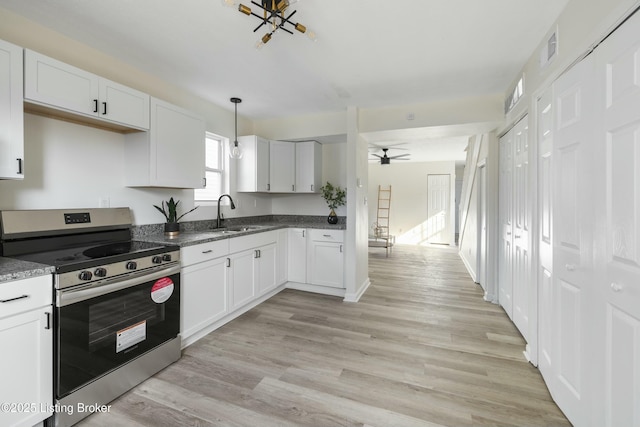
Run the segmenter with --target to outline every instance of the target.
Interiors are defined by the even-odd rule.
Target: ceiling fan
[[[390,148],[381,148],[383,152],[383,156],[377,155],[379,154],[372,153],[372,155],[378,157],[380,160],[380,164],[382,165],[386,165],[391,163],[391,159],[400,160],[411,160],[407,158],[404,158],[411,155],[409,154],[404,154],[393,156],[388,156],[387,152]],[[377,160],[375,159],[370,159],[373,160]]]

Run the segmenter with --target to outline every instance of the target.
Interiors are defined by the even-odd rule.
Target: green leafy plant
[[[184,216],[198,208],[197,206],[177,217],[177,208],[180,202],[181,201],[174,201],[173,197],[171,197],[168,202],[162,201],[161,208],[160,206],[154,205],[155,208],[164,215],[167,223],[176,223]]]
[[[346,190],[339,187],[340,186],[334,187],[329,181],[323,186],[321,188],[321,194],[330,209],[335,209],[346,204]]]

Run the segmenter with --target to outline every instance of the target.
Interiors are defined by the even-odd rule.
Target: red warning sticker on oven
[[[154,302],[159,304],[167,301],[171,296],[174,290],[174,283],[169,277],[165,277],[157,280],[154,284],[151,289],[151,297]]]

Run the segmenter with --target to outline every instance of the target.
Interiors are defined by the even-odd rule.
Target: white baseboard
[[[370,286],[371,282],[369,277],[367,277],[367,278],[361,285],[357,291],[358,292],[352,293],[347,293],[345,296],[344,301],[347,302],[358,302],[361,297],[368,288]]]
[[[344,297],[346,290],[343,288],[338,288],[316,285],[309,284],[296,282],[286,282],[286,288],[322,294],[335,296]]]
[[[476,273],[471,267],[469,263],[465,257],[462,251],[458,252],[459,256],[463,262],[469,274],[474,282],[477,283]]]

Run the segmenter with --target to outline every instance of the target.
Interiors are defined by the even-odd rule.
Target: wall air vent
[[[557,31],[554,31],[549,37],[546,44],[542,48],[540,52],[540,68],[545,68],[555,57],[557,53],[557,46],[558,40],[557,35]]]

